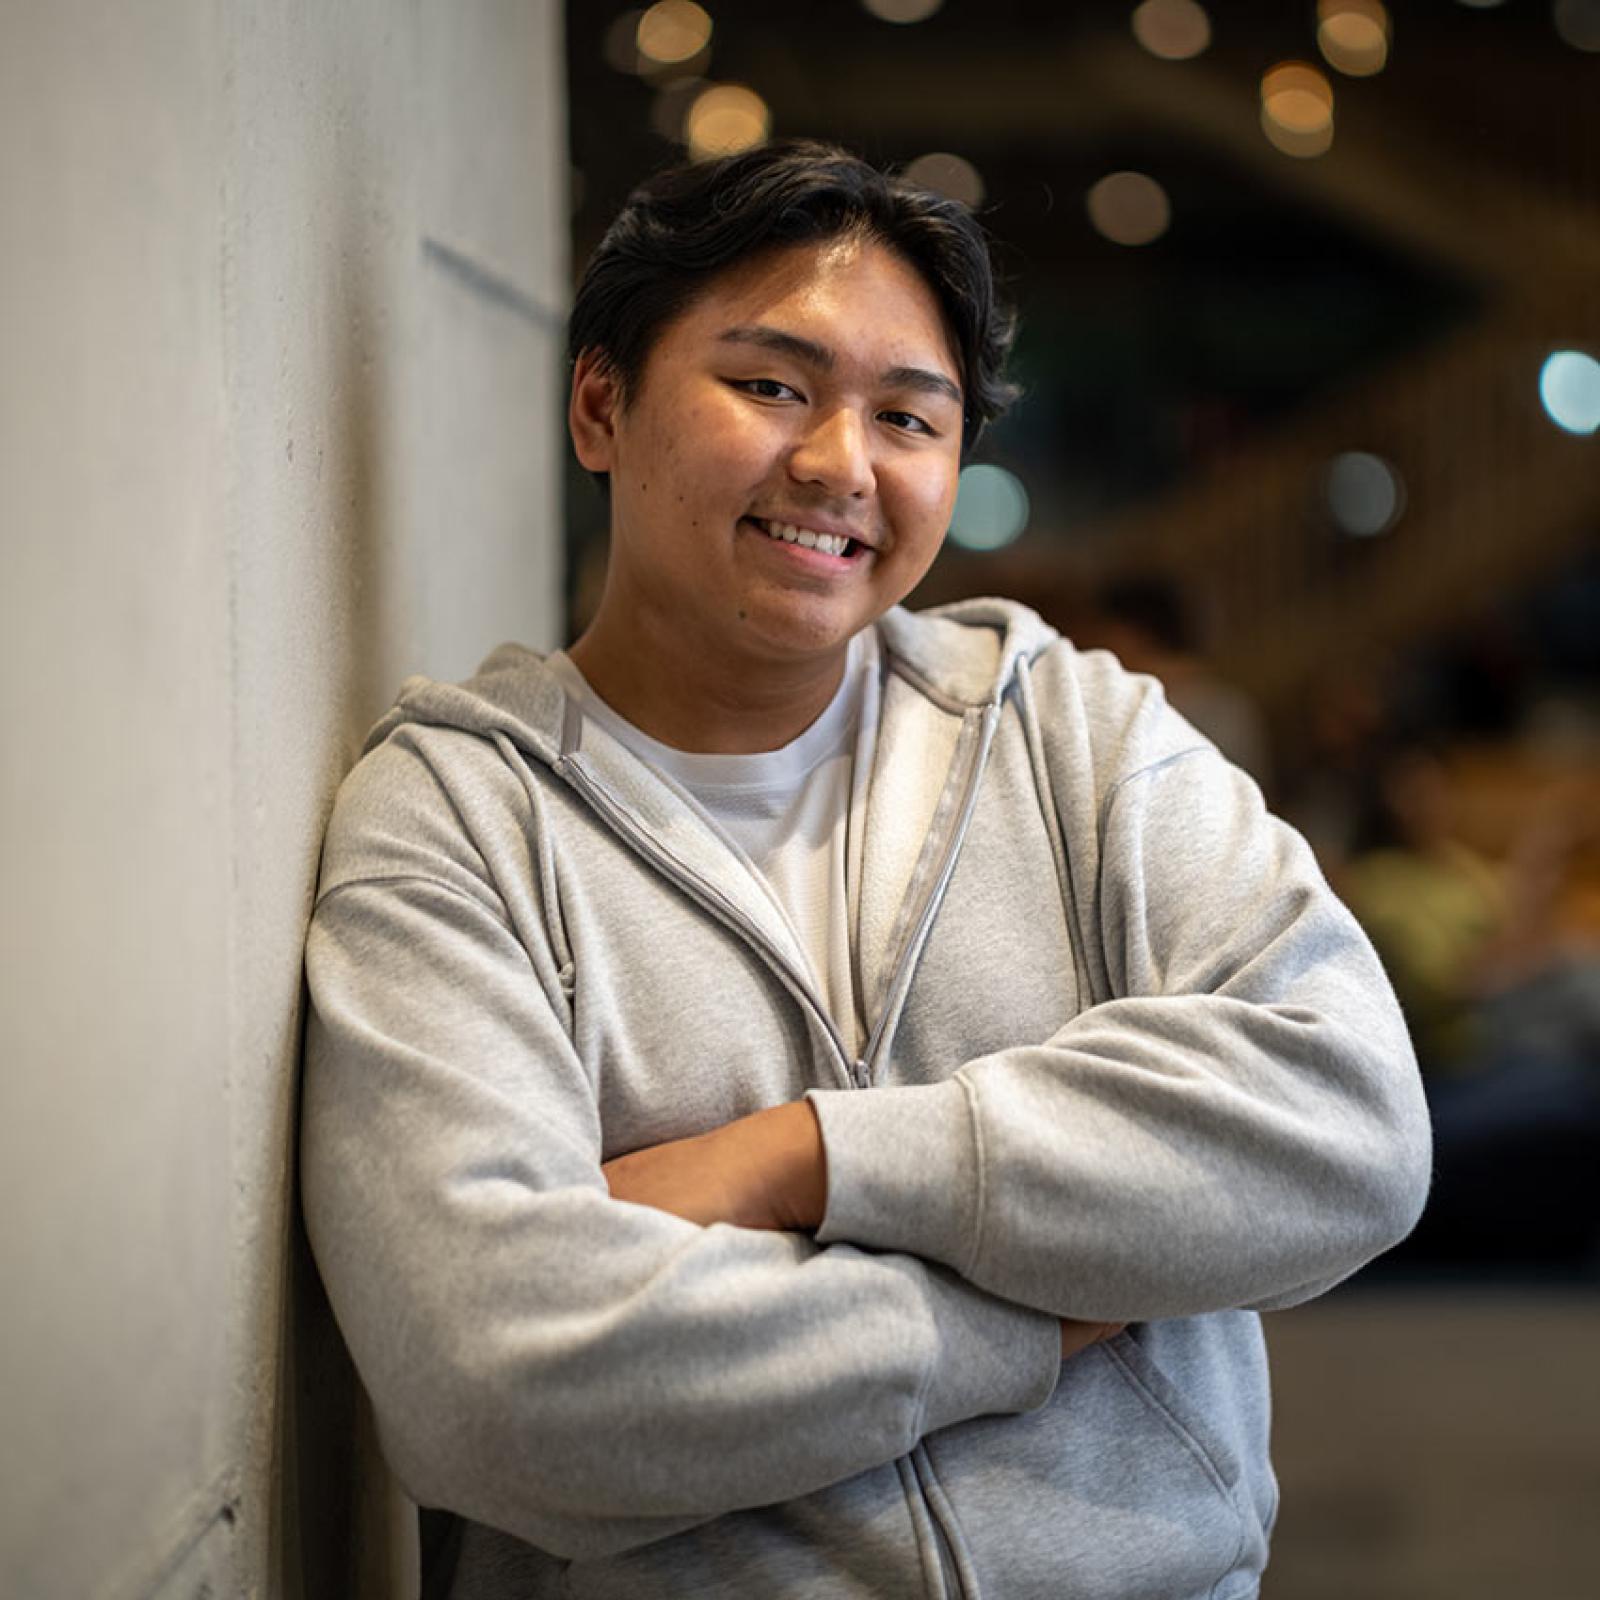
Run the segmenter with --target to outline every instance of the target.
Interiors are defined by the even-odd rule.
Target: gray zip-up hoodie
[[[1267,1457],[1267,1380],[1257,1312],[1315,1296],[1401,1237],[1418,1216],[1429,1170],[1426,1116],[1406,1031],[1376,957],[1296,834],[1264,812],[1257,788],[1166,706],[1157,684],[1067,644],[1024,609],[992,601],[882,619],[882,712],[873,772],[851,826],[852,914],[869,1043],[854,1061],[814,996],[796,939],[749,871],[678,792],[575,711],[536,654],[506,646],[465,686],[410,681],[338,797],[306,954],[311,992],[302,1153],[307,1223],[337,1317],[374,1404],[388,1458],[414,1498],[467,1518],[449,1593],[459,1597],[966,1596],[1233,1600],[1257,1592],[1277,1496]],[[692,1223],[608,1197],[601,1162],[805,1094],[813,1099],[827,1151],[829,1206],[816,1237]],[[1060,1362],[1059,1316],[1131,1323],[1127,1332]]]

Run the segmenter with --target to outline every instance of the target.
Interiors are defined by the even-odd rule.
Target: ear
[[[574,365],[569,406],[569,428],[579,463],[589,472],[609,472],[613,465],[616,420],[621,409],[620,392],[614,371],[601,352],[591,347],[580,353]]]

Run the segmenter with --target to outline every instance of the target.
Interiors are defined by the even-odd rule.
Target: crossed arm
[[[357,871],[324,886],[306,953],[311,992],[302,1152],[308,1226],[336,1311],[379,1415],[390,1459],[412,1492],[571,1558],[628,1548],[737,1508],[790,1498],[896,1458],[927,1432],[1043,1404],[1058,1376],[1056,1358],[1100,1337],[1108,1318],[1160,1319],[1230,1306],[1292,1304],[1340,1277],[1410,1224],[1425,1168],[1425,1130],[1400,1023],[1371,954],[1304,865],[1275,859],[1278,838],[1247,819],[1241,832],[1200,804],[1109,833],[1108,842],[1148,867],[1099,904],[1100,941],[1119,963],[1114,993],[1044,1040],[969,1060],[938,1081],[823,1092],[604,1163],[593,1076],[531,969],[529,950],[444,821],[363,829]],[[1248,943],[1227,948],[1218,924],[1252,929]]]
[[[707,1227],[714,1222],[730,1222],[735,1226],[815,1232],[827,1210],[827,1154],[818,1120],[808,1101],[791,1101],[785,1106],[773,1106],[689,1139],[674,1139],[611,1159],[602,1169],[612,1200],[629,1200]],[[1126,1328],[1121,1322],[1080,1322],[1071,1317],[1061,1317],[1061,1360]]]
[[[749,1228],[812,1232],[822,1224],[827,1202],[826,1151],[817,1117],[808,1101],[800,1100],[757,1112],[700,1135],[643,1148],[606,1162],[602,1170],[612,1198],[656,1208],[704,1227],[720,1222]],[[1124,1324],[1061,1319],[1061,1346],[1063,1359],[1123,1329]]]

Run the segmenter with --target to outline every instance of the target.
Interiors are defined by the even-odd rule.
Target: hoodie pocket
[[[1257,1519],[1238,1494],[1236,1456],[1127,1333],[1079,1354],[1063,1366],[1056,1392],[1043,1409],[1020,1417],[982,1419],[931,1435],[924,1443],[956,1523],[951,1536],[961,1539],[980,1578],[982,1595],[997,1600],[1027,1600],[1071,1594],[1075,1600],[1232,1600],[1254,1593],[1267,1552]]]
[[[1105,1341],[1101,1353],[1181,1445],[1192,1455],[1196,1465],[1211,1481],[1218,1495],[1237,1513],[1235,1490],[1238,1475],[1229,1453],[1206,1422],[1150,1358],[1134,1334],[1123,1332]]]

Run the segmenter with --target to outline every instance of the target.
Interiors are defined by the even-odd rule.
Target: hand
[[[808,1102],[801,1100],[755,1113],[701,1135],[646,1147],[606,1162],[601,1168],[613,1198],[658,1208],[706,1227],[718,1221],[753,1228],[810,1231],[822,1223],[827,1197],[825,1154],[817,1119]]]
[[[1061,1353],[1063,1361],[1094,1344],[1115,1336],[1125,1330],[1126,1323],[1105,1323],[1080,1321],[1063,1318],[1061,1322]]]

